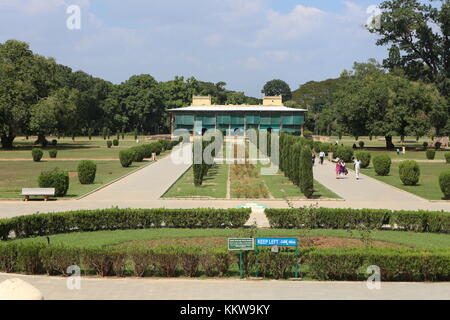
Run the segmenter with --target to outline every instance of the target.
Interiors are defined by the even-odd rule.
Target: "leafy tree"
[[[300,165],[301,169],[300,170],[300,188],[302,192],[307,198],[311,198],[314,192],[314,183],[312,163],[312,155],[311,150],[308,146],[302,148],[300,159]]]
[[[283,98],[283,103],[292,99],[292,94],[291,90],[289,86],[285,81],[277,79],[273,79],[275,80],[268,81],[264,86],[262,90],[262,94],[263,93],[267,96],[280,96],[280,94]]]

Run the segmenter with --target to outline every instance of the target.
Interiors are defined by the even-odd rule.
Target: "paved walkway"
[[[381,204],[389,202],[396,202],[404,204],[422,206],[431,204],[430,202],[412,194],[398,189],[362,174],[360,176],[360,180],[356,180],[355,173],[349,170],[349,174],[344,178],[336,179],[335,168],[335,164],[325,161],[323,165],[317,164],[314,167],[314,178],[323,185],[347,201],[356,202],[377,202]]]
[[[450,283],[381,283],[381,290],[369,290],[364,282],[323,282],[301,281],[258,281],[226,279],[201,280],[179,279],[124,278],[120,279],[90,278],[81,278],[81,290],[69,290],[66,285],[68,278],[53,277],[0,274],[0,282],[10,278],[20,278],[28,282],[40,290],[46,300],[95,300],[186,300],[294,300],[375,300],[382,299],[389,300],[393,299],[426,300],[430,299],[445,300],[450,299]]]
[[[79,202],[104,201],[109,201],[113,206],[115,201],[130,201],[155,200],[160,198],[192,164],[192,148],[190,144],[189,145],[177,146],[170,155],[98,191],[84,198]]]

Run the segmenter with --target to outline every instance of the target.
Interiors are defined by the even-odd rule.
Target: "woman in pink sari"
[[[335,166],[336,175],[336,179],[340,179],[339,178],[341,171],[341,160],[340,160],[336,162],[336,168]]]

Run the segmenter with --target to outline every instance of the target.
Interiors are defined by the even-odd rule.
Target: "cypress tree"
[[[311,150],[308,146],[304,146],[301,152],[300,159],[300,187],[301,191],[307,198],[311,198],[314,192],[314,183],[312,161],[312,154]]]
[[[301,144],[297,142],[297,143],[294,144],[293,153],[293,181],[292,181],[295,185],[299,186],[300,177],[299,176],[300,172],[299,168],[300,164]]]

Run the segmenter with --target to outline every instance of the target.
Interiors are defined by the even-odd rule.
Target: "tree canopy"
[[[267,96],[280,96],[280,94],[283,98],[283,103],[292,99],[292,94],[291,90],[289,86],[285,81],[278,79],[273,79],[275,80],[268,81],[264,86],[261,92]]]

